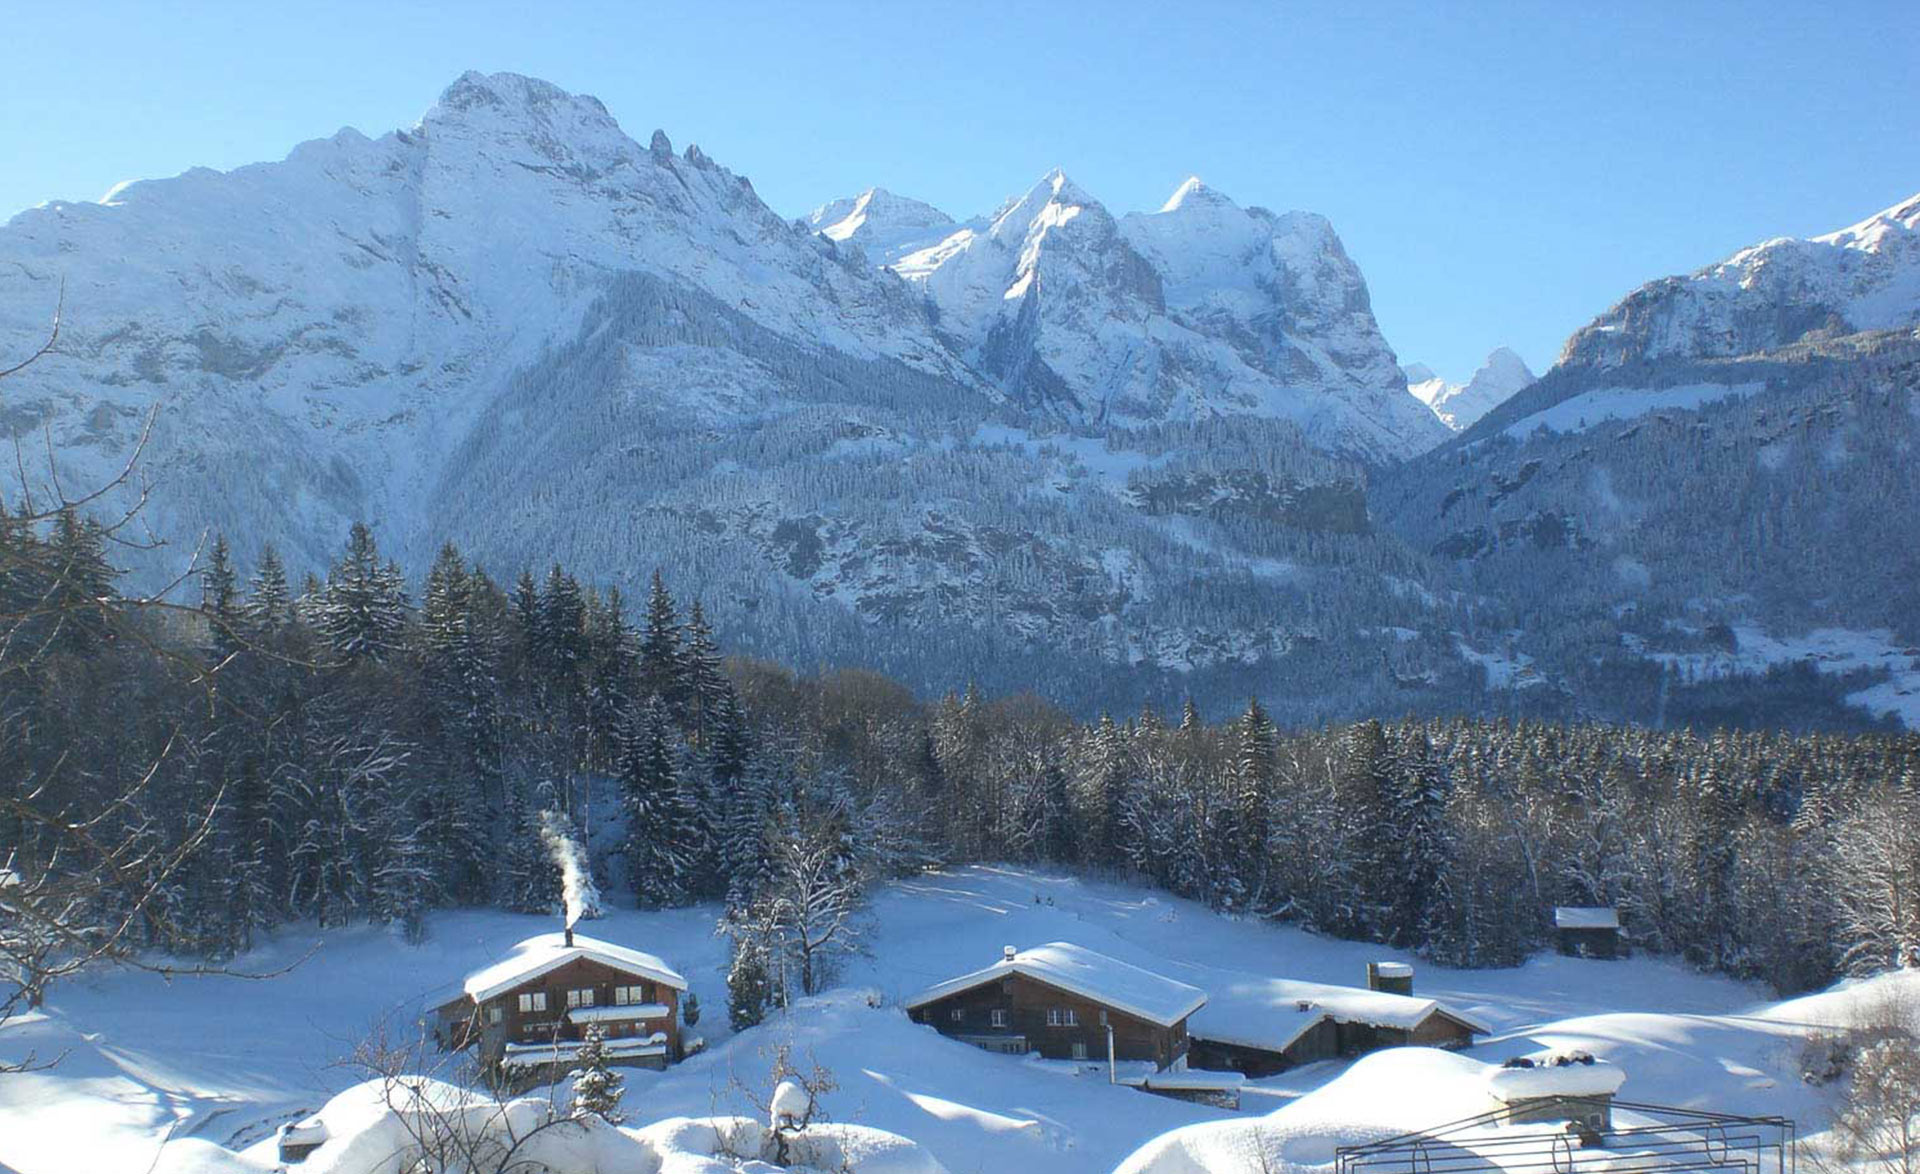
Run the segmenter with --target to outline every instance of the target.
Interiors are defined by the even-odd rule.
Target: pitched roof
[[[1199,989],[1083,947],[1068,942],[1055,942],[1018,952],[990,966],[935,985],[916,995],[906,1004],[910,1010],[1015,973],[1163,1026],[1172,1026],[1207,1003],[1207,994]]]
[[[1433,999],[1354,987],[1273,978],[1229,984],[1189,1026],[1193,1037],[1282,1052],[1322,1019],[1409,1031],[1436,1014],[1447,1017],[1480,1034],[1490,1033],[1489,1027],[1451,1006]]]
[[[1621,924],[1617,909],[1610,907],[1556,907],[1554,913],[1556,928],[1592,929],[1619,928]]]
[[[687,989],[687,981],[660,958],[645,952],[577,934],[569,947],[562,933],[548,933],[529,938],[517,944],[506,957],[468,974],[453,997],[468,997],[478,1004],[578,959],[589,959],[612,968],[680,990]]]

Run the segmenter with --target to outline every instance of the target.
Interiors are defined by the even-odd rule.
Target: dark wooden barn
[[[998,963],[931,987],[906,1003],[910,1017],[948,1036],[989,1050],[1015,1054],[1037,1053],[1050,1059],[1106,1061],[1110,1056],[1116,1061],[1146,1061],[1163,1070],[1181,1063],[1189,1049],[1187,1020],[1208,998],[1201,990],[1071,943],[1057,942],[1022,951],[1007,947]]]

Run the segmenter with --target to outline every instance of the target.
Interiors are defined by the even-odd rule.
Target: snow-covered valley
[[[1109,1086],[1104,1070],[988,1054],[910,1023],[899,1004],[916,990],[995,959],[1003,945],[1069,940],[1210,991],[1277,977],[1356,986],[1368,961],[1413,962],[1417,992],[1460,1008],[1493,1028],[1466,1056],[1491,1063],[1546,1047],[1580,1047],[1625,1068],[1631,1099],[1741,1113],[1788,1115],[1815,1132],[1831,1112],[1824,1093],[1800,1080],[1803,1043],[1809,1031],[1846,1020],[1860,989],[1774,1003],[1758,988],[1647,957],[1612,962],[1539,955],[1517,970],[1451,971],[1402,953],[1224,915],[1141,888],[1004,867],[970,867],[892,883],[876,896],[868,955],[853,960],[838,987],[736,1037],[726,1029],[723,945],[708,906],[648,914],[621,909],[585,927],[594,935],[661,954],[686,974],[705,1011],[696,1031],[708,1049],[660,1073],[629,1072],[624,1106],[633,1127],[668,1117],[756,1111],[744,1092],[761,1088],[778,1044],[831,1070],[840,1087],[825,1102],[833,1120],[880,1128],[921,1142],[953,1174],[1028,1169],[1104,1174],[1162,1135],[1185,1126],[1215,1126],[1200,1152],[1231,1154],[1265,1113],[1313,1104],[1314,1092],[1350,1069],[1346,1061],[1324,1061],[1248,1084],[1238,1113]],[[291,928],[235,963],[236,970],[289,972],[259,979],[96,973],[62,989],[44,1010],[8,1027],[5,1060],[33,1051],[57,1067],[0,1081],[0,1165],[25,1174],[116,1174],[149,1170],[270,1169],[274,1129],[316,1108],[359,1076],[339,1063],[381,1025],[411,1031],[431,994],[526,936],[551,928],[551,919],[484,912],[435,914],[425,944],[410,947],[388,930]],[[1441,1123],[1447,1089],[1434,1087],[1431,1103],[1395,1103],[1387,1114],[1408,1129]],[[230,1166],[209,1166],[210,1145],[242,1152]],[[1150,1155],[1130,1169],[1191,1170]],[[1907,975],[1869,985],[1912,984]],[[1391,1052],[1360,1061],[1377,1067]]]

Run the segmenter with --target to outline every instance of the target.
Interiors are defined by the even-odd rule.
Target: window
[[[1087,1049],[1084,1042],[1074,1042],[1072,1045],[1072,1058],[1076,1060],[1083,1060],[1087,1059]]]
[[[1047,1015],[1047,1022],[1049,1027],[1077,1026],[1077,1011],[1072,1008],[1059,1008],[1049,1008]]]
[[[648,987],[642,984],[615,986],[614,991],[614,1000],[616,1005],[623,1006],[640,1005],[650,1002]]]
[[[1006,1028],[1010,1026],[1010,1014],[1008,1010],[1003,1008],[993,1008],[990,1013],[991,1026],[995,1028]]]
[[[586,1008],[595,1006],[596,994],[592,987],[569,989],[567,993],[567,1004],[569,1008]]]
[[[950,1010],[949,1015],[950,1020],[957,1023],[964,1022],[965,1016],[964,1008],[956,1007]]]
[[[503,1010],[501,1006],[497,1004],[493,1004],[487,1008],[487,1022],[490,1024],[499,1024],[503,1018]]]
[[[543,1012],[547,1010],[547,997],[545,992],[535,992],[519,994],[518,1004],[520,1013]]]

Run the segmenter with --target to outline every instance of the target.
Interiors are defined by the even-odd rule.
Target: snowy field
[[[1722,677],[1738,672],[1757,673],[1782,664],[1808,660],[1822,673],[1844,673],[1865,669],[1886,669],[1890,679],[1848,695],[1847,702],[1878,716],[1894,716],[1909,730],[1920,730],[1920,649],[1898,642],[1889,630],[1858,631],[1823,627],[1795,637],[1775,637],[1752,625],[1736,625],[1733,629],[1738,647],[1733,651],[1680,654],[1658,653],[1651,657],[1702,678]]]
[[[787,1042],[803,1065],[817,1059],[840,1085],[825,1101],[832,1117],[917,1139],[954,1174],[1038,1170],[1061,1174],[1108,1172],[1162,1133],[1197,1124],[1244,1131],[1263,1113],[1285,1122],[1335,1099],[1302,1098],[1349,1070],[1342,1062],[1319,1063],[1249,1085],[1239,1114],[1109,1086],[1104,1075],[987,1054],[909,1023],[898,1004],[922,987],[993,962],[1003,946],[1068,940],[1212,991],[1275,977],[1360,985],[1367,960],[1413,961],[1416,993],[1446,1001],[1495,1029],[1469,1056],[1492,1063],[1546,1047],[1581,1047],[1626,1069],[1628,1099],[1798,1118],[1804,1134],[1826,1118],[1824,1095],[1799,1081],[1800,1039],[1812,1026],[1840,1019],[1851,991],[1769,1005],[1762,990],[1648,958],[1609,963],[1543,956],[1516,970],[1446,971],[1405,954],[1228,917],[1147,890],[1008,868],[974,867],[893,884],[876,897],[869,955],[850,964],[841,987],[737,1038],[726,1031],[722,941],[712,934],[713,909],[612,913],[587,932],[660,954],[687,975],[705,1013],[697,1029],[710,1048],[664,1073],[630,1072],[625,1103],[630,1124],[726,1111],[757,1115],[739,1089],[765,1091],[772,1049]],[[383,930],[289,931],[239,965],[265,971],[307,956],[289,975],[259,980],[104,974],[58,989],[46,1012],[0,1035],[5,1058],[64,1056],[54,1071],[0,1079],[0,1165],[25,1174],[140,1174],[151,1169],[192,1170],[206,1143],[244,1149],[359,1078],[336,1063],[381,1019],[412,1024],[428,995],[530,935],[552,929],[552,919],[472,911],[434,917],[426,944],[412,947]],[[1393,1111],[1408,1129],[1446,1120],[1448,1097],[1397,1098]],[[1139,1170],[1188,1169],[1144,1154]]]
[[[1507,436],[1523,439],[1541,430],[1559,433],[1580,432],[1604,422],[1624,420],[1659,411],[1677,410],[1692,411],[1729,398],[1745,398],[1764,389],[1764,384],[1748,383],[1734,385],[1707,383],[1656,389],[1632,388],[1605,388],[1579,394],[1509,425],[1504,431]]]

